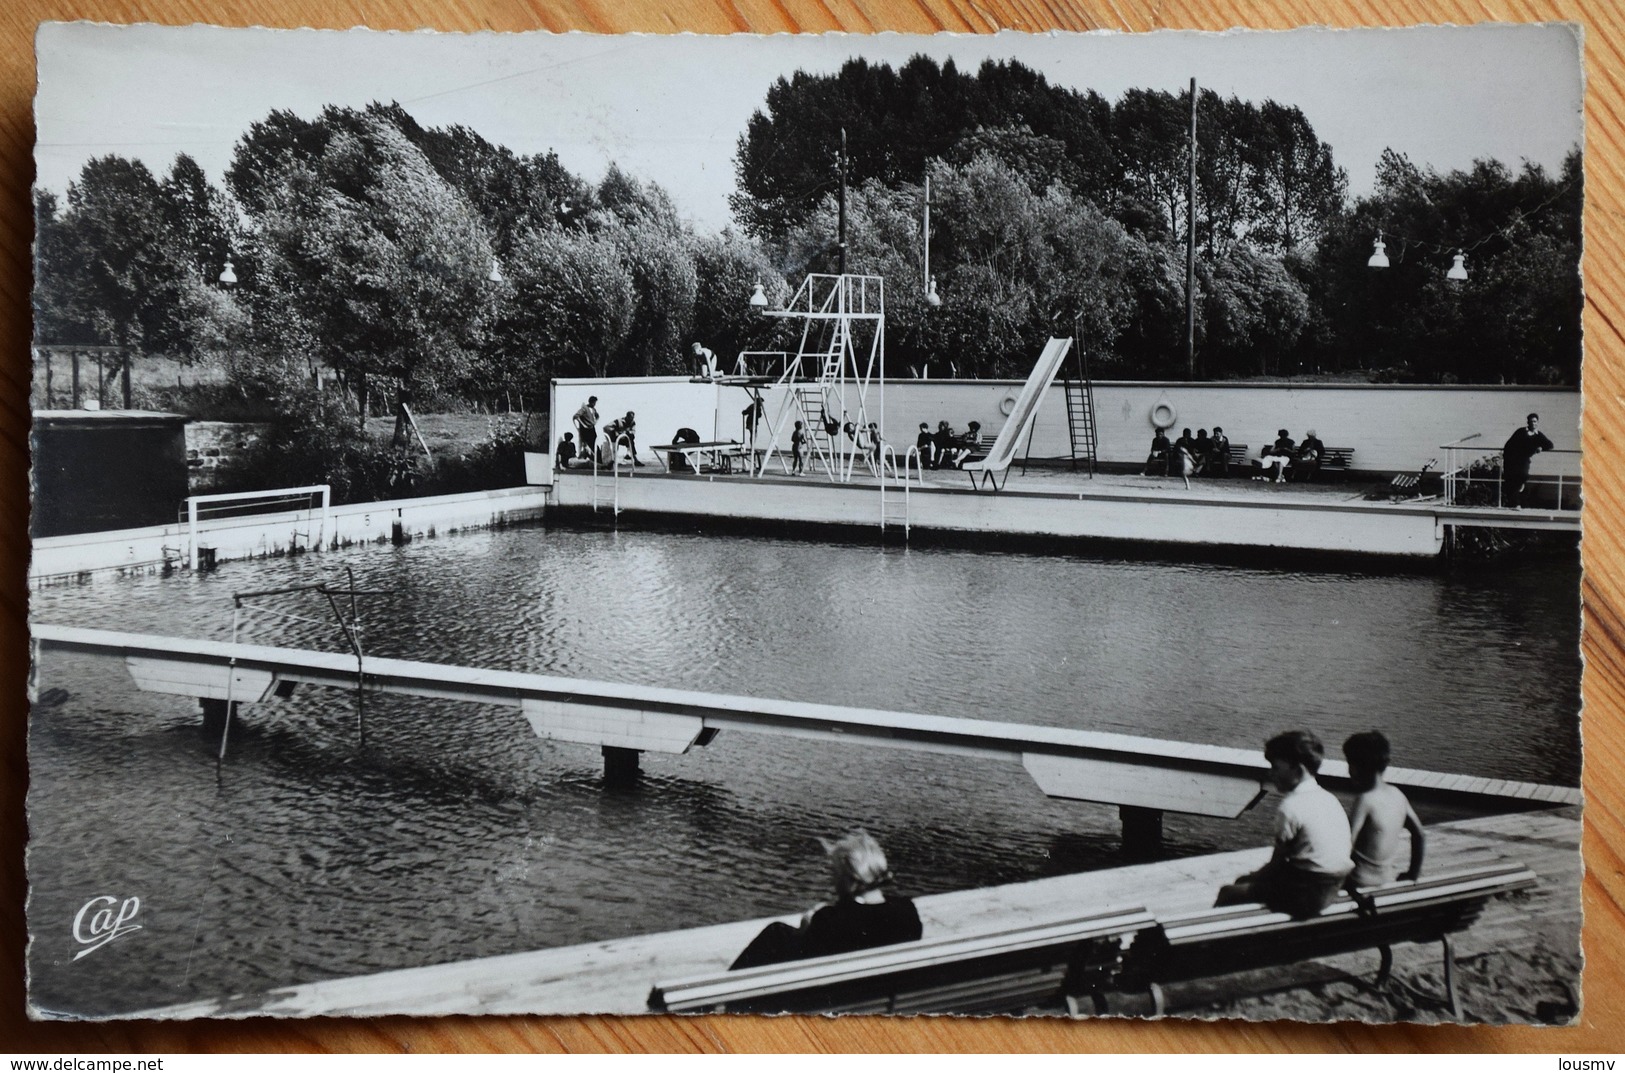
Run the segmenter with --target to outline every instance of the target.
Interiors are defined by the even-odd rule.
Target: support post
[[[601,747],[604,763],[604,772],[605,782],[610,785],[624,786],[636,783],[640,775],[640,750],[605,745]]]
[[[1126,856],[1143,859],[1157,856],[1161,851],[1163,844],[1163,810],[1137,806],[1119,805],[1119,812],[1122,829],[1122,841],[1123,851]]]
[[[230,719],[237,714],[241,703],[215,698],[200,698],[200,704],[203,715],[202,733],[206,741],[223,745]]]
[[[1464,1015],[1457,986],[1455,962],[1451,940],[1447,934],[1441,937],[1443,960],[1444,984],[1452,1015],[1458,1022],[1464,1020]]]

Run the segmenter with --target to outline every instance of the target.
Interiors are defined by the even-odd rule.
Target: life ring
[[[1177,419],[1177,411],[1169,402],[1163,400],[1154,405],[1150,412],[1150,420],[1157,429],[1165,429],[1173,427]]]
[[[1014,410],[1016,403],[1016,398],[1012,395],[1007,395],[1001,402],[999,408],[1002,415],[1008,417]]]

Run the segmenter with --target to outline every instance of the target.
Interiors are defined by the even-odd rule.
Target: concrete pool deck
[[[642,1013],[654,983],[720,971],[769,920],[758,919],[325,981],[143,1011],[128,1016],[146,1018],[513,1014]],[[1506,1021],[1509,1005],[1540,996],[1559,1001],[1578,976],[1581,866],[1579,810],[1570,808],[1456,821],[1429,827],[1426,875],[1515,862],[1536,871],[1540,885],[1524,895],[1492,901],[1477,924],[1454,940],[1468,1020]],[[1139,906],[1164,914],[1206,907],[1221,884],[1264,863],[1270,849],[1263,847],[921,897],[915,901],[929,937],[973,932],[996,924],[1057,915],[1084,907]],[[1192,984],[1175,1002],[1197,1015],[1318,1020],[1383,1015],[1362,1005],[1378,960],[1373,951],[1307,961],[1294,966]],[[1402,1012],[1410,1020],[1449,1020],[1441,995],[1436,1006],[1425,1002],[1438,988],[1439,954],[1433,946],[1397,946],[1395,974],[1421,996],[1418,1005]],[[1493,979],[1480,979],[1474,963],[1509,956],[1541,966],[1516,996],[1504,995]],[[781,919],[793,923],[805,907],[797,907]]]
[[[1013,467],[1002,491],[976,490],[962,471],[927,471],[904,492],[900,482],[888,481],[883,506],[880,481],[864,473],[845,483],[833,483],[821,472],[793,478],[773,470],[767,476],[670,474],[648,463],[616,475],[577,468],[552,475],[554,486],[530,485],[463,494],[334,506],[325,533],[310,511],[261,514],[212,522],[194,538],[213,549],[218,562],[388,540],[397,524],[406,538],[545,521],[552,517],[589,521],[606,513],[632,524],[641,518],[759,525],[788,531],[826,527],[899,539],[964,534],[1010,539],[1034,539],[1201,549],[1203,555],[1250,549],[1427,559],[1438,555],[1452,527],[1467,525],[1580,532],[1579,511],[1448,506],[1435,498],[1389,502],[1384,479],[1353,474],[1345,481],[1276,484],[1240,477],[1195,479],[1188,491],[1177,478],[1142,477],[1132,473],[1082,473],[1055,466]],[[184,521],[171,525],[34,539],[29,571],[31,585],[82,581],[99,572],[139,572],[186,564],[194,537]]]
[[[614,473],[575,469],[557,475],[553,499],[563,517],[609,513],[618,519],[671,518],[866,529],[876,532],[987,534],[1007,537],[1294,551],[1422,558],[1437,556],[1454,526],[1487,526],[1579,532],[1579,511],[1450,506],[1435,498],[1389,501],[1386,480],[1352,475],[1348,481],[1280,484],[1241,477],[1193,480],[1190,490],[1178,479],[1119,473],[1089,475],[1063,467],[1012,468],[1002,491],[975,489],[968,473],[930,470],[905,488],[896,480],[882,483],[864,471],[845,483],[833,482],[821,471],[790,478],[771,463],[767,476],[670,474],[650,466]]]

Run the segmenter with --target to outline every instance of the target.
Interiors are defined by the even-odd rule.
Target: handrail
[[[620,512],[619,499],[619,474],[621,466],[619,448],[625,442],[631,455],[630,434],[620,433],[611,441],[612,453],[611,475],[612,481],[612,514],[617,517]],[[598,496],[600,472],[600,452],[595,448],[592,453],[593,461],[593,492],[592,509],[596,512],[598,508]],[[630,476],[631,464],[627,464]]]
[[[910,446],[904,456],[903,466],[900,472],[897,465],[897,453],[891,444],[883,444],[879,478],[880,500],[880,526],[883,532],[887,522],[886,505],[886,467],[889,459],[892,475],[900,482],[903,502],[903,526],[906,540],[911,531],[911,503],[909,483],[909,473],[911,464],[919,474],[919,481],[923,486],[923,466],[917,446]]]
[[[1446,463],[1442,474],[1444,489],[1443,503],[1453,506],[1458,505],[1458,497],[1463,490],[1477,484],[1489,483],[1492,478],[1471,476],[1471,468],[1478,462],[1494,459],[1504,475],[1504,447],[1481,446],[1470,448],[1465,446],[1473,441],[1482,439],[1484,433],[1476,432],[1448,444],[1440,445],[1440,449],[1446,452]],[[1564,507],[1566,474],[1529,475],[1526,485],[1556,486],[1557,510],[1573,512],[1579,509]],[[1493,479],[1497,489],[1495,507],[1503,507],[1504,482],[1500,474]],[[1583,455],[1583,450],[1574,448],[1554,448],[1541,454]],[[1460,453],[1469,453],[1478,455],[1477,460],[1465,460]],[[1578,483],[1579,476],[1568,478],[1568,483]]]
[[[320,494],[320,545],[327,542],[331,510],[331,485],[321,484],[241,493],[216,493],[188,496],[185,501],[189,548],[188,553],[190,569],[195,571],[198,566],[198,551],[199,523],[204,512],[200,512],[199,504],[218,503],[231,500],[247,502],[269,500],[275,502],[297,503],[302,497],[306,504],[293,512],[311,512],[313,508],[309,501],[312,496]]]

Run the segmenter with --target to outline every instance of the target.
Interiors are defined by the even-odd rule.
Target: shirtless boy
[[[1360,791],[1354,803],[1351,821],[1354,869],[1346,883],[1350,888],[1379,886],[1398,879],[1415,880],[1420,874],[1425,852],[1425,837],[1422,825],[1404,793],[1386,782],[1384,775],[1390,760],[1390,743],[1380,731],[1356,733],[1343,746],[1351,777]],[[1409,867],[1403,872],[1399,871],[1400,838],[1402,830],[1410,831]]]

